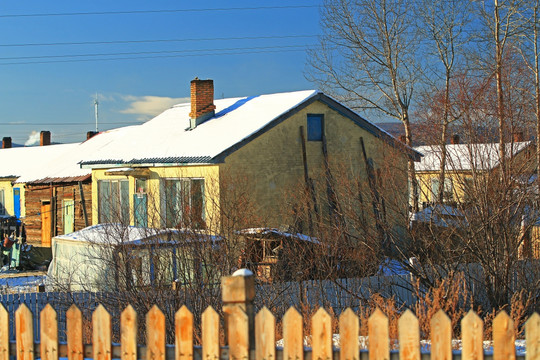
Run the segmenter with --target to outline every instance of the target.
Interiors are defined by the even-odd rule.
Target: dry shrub
[[[389,323],[389,329],[390,345],[392,349],[397,342],[398,336],[398,320],[402,311],[402,307],[398,307],[394,298],[384,298],[381,294],[375,293],[370,297],[365,305],[360,304],[359,310],[360,326],[360,335],[364,336],[368,336],[368,320],[372,313],[378,308],[388,317]]]
[[[472,309],[473,300],[472,296],[467,287],[463,274],[459,273],[450,273],[447,278],[437,281],[436,285],[423,292],[418,281],[414,284],[415,294],[418,300],[414,307],[415,313],[418,318],[421,333],[421,337],[426,339],[430,338],[431,319],[439,310],[443,310],[447,314],[451,321],[454,336],[460,335],[460,320],[471,307]]]
[[[524,325],[529,315],[527,310],[531,307],[533,300],[533,295],[521,289],[521,291],[514,293],[509,304],[502,307],[497,310],[493,309],[482,316],[484,321],[484,340],[491,340],[493,332],[493,321],[499,312],[506,311],[509,315],[513,322],[514,328],[514,339],[524,338]]]

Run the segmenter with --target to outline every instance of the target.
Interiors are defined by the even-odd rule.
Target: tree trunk
[[[499,129],[499,162],[501,174],[500,178],[503,182],[506,177],[506,159],[505,155],[506,151],[505,146],[505,129],[506,125],[505,123],[504,104],[502,78],[502,66],[503,44],[500,38],[500,25],[499,5],[498,0],[494,0],[495,31],[494,35],[495,37],[495,62],[496,60],[495,69],[496,80],[497,98],[497,113]]]
[[[450,79],[450,74],[448,70],[446,71],[445,88],[445,97],[444,112],[442,122],[441,136],[440,140],[441,150],[440,171],[439,176],[439,185],[438,202],[442,204],[444,201],[444,194],[445,172],[447,153],[446,142],[448,126],[449,106]]]
[[[419,210],[418,197],[418,192],[416,179],[415,174],[415,167],[413,159],[409,158],[408,161],[408,178],[412,193],[413,199],[413,212],[417,212]],[[404,126],[405,133],[406,145],[412,148],[412,137],[408,112],[408,109],[404,108],[402,112],[402,122]]]

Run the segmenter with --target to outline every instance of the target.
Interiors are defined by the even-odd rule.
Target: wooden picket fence
[[[34,342],[33,315],[26,305],[22,304],[15,313],[16,340],[14,344],[9,342],[9,315],[4,307],[0,305],[0,360],[9,360],[10,356],[16,356],[17,360],[57,360],[61,358],[76,360],[91,358],[98,360],[109,360],[116,358],[127,360],[219,360],[223,359],[288,360],[329,360],[386,359],[395,358],[396,354],[391,355],[388,318],[377,308],[368,320],[368,331],[369,341],[367,351],[360,351],[359,338],[359,317],[350,309],[345,310],[339,317],[340,350],[333,349],[332,318],[322,307],[311,318],[311,334],[304,333],[302,316],[296,309],[290,308],[283,317],[283,348],[276,348],[276,319],[268,309],[263,308],[255,315],[253,309],[254,288],[249,279],[238,277],[225,277],[222,282],[224,323],[228,347],[220,347],[220,316],[212,307],[206,308],[201,317],[201,346],[194,346],[194,325],[193,314],[183,305],[175,314],[174,345],[166,345],[166,318],[156,305],[145,315],[146,337],[145,345],[139,345],[138,332],[138,315],[130,304],[121,312],[119,333],[120,344],[112,344],[111,316],[101,304],[92,314],[92,344],[83,344],[83,320],[81,311],[73,304],[66,313],[66,333],[67,343],[59,343],[57,313],[49,304],[40,312],[40,344]],[[421,360],[420,333],[418,318],[407,309],[398,320],[399,360]],[[483,322],[472,310],[461,321],[462,344],[461,359],[484,359],[483,338]],[[504,310],[493,319],[493,359],[516,359],[513,321]],[[431,338],[430,359],[453,359],[451,321],[441,309],[431,320]],[[526,345],[526,359],[540,359],[540,316],[536,313],[525,323]],[[311,349],[304,348],[305,335],[311,335]]]

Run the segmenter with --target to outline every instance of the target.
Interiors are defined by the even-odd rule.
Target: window
[[[137,178],[135,181],[135,190],[136,192],[133,196],[134,218],[134,226],[146,227],[148,223],[147,208],[147,192],[146,179],[141,178]]]
[[[0,215],[5,215],[6,213],[5,204],[4,193],[4,189],[0,190]]]
[[[98,183],[98,215],[100,223],[118,223],[129,224],[130,215],[129,212],[129,187],[128,180],[100,180]]]
[[[201,228],[205,228],[204,220],[205,216],[204,211],[204,179],[182,178],[184,179],[165,179],[163,182],[163,207],[165,215],[165,227],[180,227]]]
[[[443,199],[445,202],[452,201],[453,199],[453,191],[452,180],[449,178],[445,178],[444,181],[443,195]],[[431,193],[432,197],[431,200],[432,202],[436,202],[439,200],[437,199],[439,192],[439,179],[437,178],[432,178],[431,181],[431,185],[432,189]]]
[[[474,196],[474,190],[475,190],[473,178],[471,177],[465,177],[464,179],[463,190],[464,194],[463,199],[464,202],[469,202],[473,200]]]
[[[307,137],[308,141],[322,141],[323,131],[323,114],[307,114]]]

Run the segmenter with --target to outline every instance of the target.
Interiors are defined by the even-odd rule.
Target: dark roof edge
[[[81,167],[90,167],[93,165],[108,165],[115,166],[119,165],[123,166],[140,165],[146,165],[150,164],[153,165],[160,164],[167,165],[172,164],[170,165],[186,164],[184,165],[193,164],[205,164],[214,163],[213,159],[209,156],[201,156],[197,157],[179,157],[157,158],[153,158],[133,159],[129,161],[107,159],[109,160],[81,161],[80,163]]]
[[[223,162],[226,157],[261,135],[283,122],[283,121],[316,101],[320,101],[327,105],[332,109],[344,116],[352,120],[355,124],[394,147],[406,152],[409,157],[415,161],[419,161],[423,155],[396,139],[392,136],[375,125],[366,120],[356,113],[323,93],[319,92],[278,117],[256,132],[217,155],[213,159],[217,162]]]

